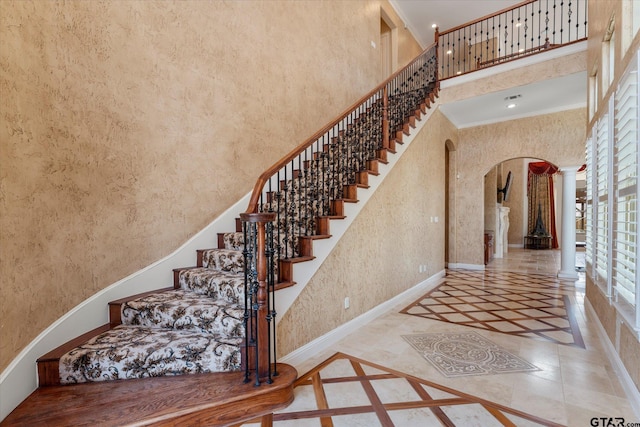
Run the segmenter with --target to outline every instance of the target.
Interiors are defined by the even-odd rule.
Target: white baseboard
[[[278,361],[296,366],[294,365],[299,365],[318,354],[359,328],[392,309],[397,304],[405,299],[409,299],[413,296],[418,297],[427,292],[440,283],[440,280],[445,277],[445,270],[442,270],[427,279],[407,290],[384,302],[346,323],[338,327],[288,354]]]
[[[596,311],[586,298],[583,304],[595,322],[596,328],[602,344],[616,374],[626,394],[632,408],[639,420],[640,418],[640,392],[633,381],[608,336],[597,315]]]
[[[524,244],[520,244],[516,243],[517,244],[508,244],[508,247],[513,248],[519,248],[523,249],[524,248]]]
[[[449,263],[448,268],[452,269],[456,269],[477,270],[485,270],[485,266],[483,265],[472,264],[456,263]]]

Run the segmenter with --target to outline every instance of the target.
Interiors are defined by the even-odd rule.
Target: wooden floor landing
[[[225,373],[186,375],[182,376],[113,381],[86,384],[44,387],[37,389],[2,422],[0,426],[79,426],[83,425],[102,426],[142,426],[153,425],[190,426],[199,425],[216,426],[235,425],[242,421],[262,416],[287,406],[294,400],[293,385],[297,377],[297,371],[290,365],[278,364],[278,375],[272,385],[264,384],[257,387],[251,382],[243,384],[243,373]]]

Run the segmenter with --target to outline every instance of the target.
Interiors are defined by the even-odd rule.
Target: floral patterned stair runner
[[[124,325],[174,329],[183,330],[187,329],[230,337],[244,337],[244,326],[243,322],[244,308],[238,305],[232,305],[223,300],[215,300],[210,297],[181,289],[157,293],[121,304],[121,320]]]
[[[202,266],[206,268],[210,268],[238,274],[244,274],[244,256],[242,252],[238,250],[224,248],[226,249],[208,249],[202,251]]]
[[[241,365],[241,354],[240,347],[244,341],[244,258],[242,252],[228,246],[242,246],[242,233],[227,233],[228,248],[201,250],[203,267],[187,268],[179,272],[179,289],[155,293],[123,303],[120,308],[122,324],[97,336],[63,355],[59,363],[59,375],[61,384],[201,373],[220,372],[239,370]]]
[[[244,339],[219,337],[214,334],[190,330],[178,330],[122,325],[97,336],[62,356],[59,365],[61,383],[63,384],[177,375],[199,373],[223,372],[241,370],[241,352],[240,347]]]
[[[228,304],[244,305],[244,274],[231,273],[204,267],[197,267],[180,271],[179,276],[179,280],[180,288],[186,290],[194,292],[202,295],[206,295],[214,299],[225,300]]]
[[[234,250],[242,252],[244,249],[244,237],[242,232],[229,232],[224,234],[223,238],[224,244],[224,248],[227,249]]]

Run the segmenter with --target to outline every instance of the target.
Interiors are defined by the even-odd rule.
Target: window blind
[[[627,304],[635,308],[638,289],[637,270],[638,214],[638,139],[639,133],[638,102],[639,94],[637,59],[633,66],[624,73],[615,93],[615,111],[614,154],[613,165],[615,173],[614,186],[614,210],[613,227],[614,245],[612,257],[612,277],[614,293],[616,302]]]
[[[585,242],[586,246],[585,251],[585,262],[593,267],[593,253],[594,255],[593,245],[595,240],[593,235],[594,231],[593,194],[594,161],[593,156],[594,145],[593,138],[588,138],[586,145],[586,151],[585,155],[586,159],[586,200],[585,219],[586,223],[585,230]]]
[[[608,113],[603,115],[597,124],[596,139],[596,162],[595,179],[596,189],[595,193],[596,197],[595,220],[595,259],[596,281],[601,287],[605,287],[606,294],[611,295],[607,283],[608,276],[607,272],[608,262],[607,256],[608,240],[608,156],[609,149],[608,142]]]

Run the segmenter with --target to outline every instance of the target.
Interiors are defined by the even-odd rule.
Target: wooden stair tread
[[[244,372],[188,375],[93,383],[38,388],[2,421],[2,426],[45,425],[84,425],[88,423],[103,426],[142,425],[232,425],[271,413],[288,405],[293,401],[293,385],[297,377],[297,371],[290,365],[278,364],[278,373],[273,384],[262,383],[258,388],[254,384],[254,380],[243,384]]]
[[[283,259],[280,260],[280,262],[289,263],[293,264],[303,262],[310,261],[316,258],[314,257],[316,256],[298,256],[300,257],[295,257]]]
[[[119,299],[111,301],[107,304],[112,305],[117,305],[143,297],[157,293],[172,290],[175,288],[173,287],[166,287],[168,288],[163,288],[156,290],[141,293],[129,296]]]
[[[292,281],[288,281],[284,282],[280,282],[275,284],[275,289],[276,291],[282,289],[283,289],[294,286],[298,282]]]
[[[358,199],[350,198],[341,198],[336,200],[341,200],[348,203],[358,203],[359,200]]]
[[[328,239],[332,237],[332,235],[330,234],[315,234],[317,235],[301,236],[301,238],[304,238],[314,240]]]

